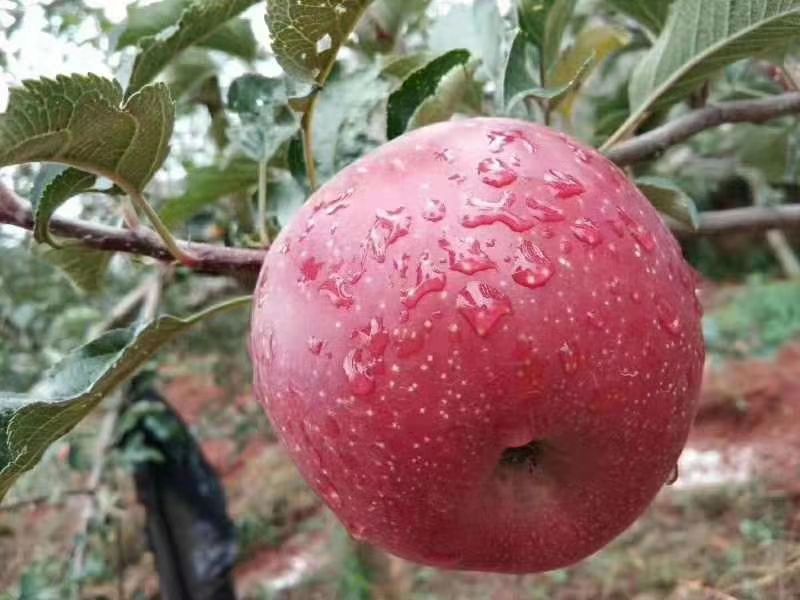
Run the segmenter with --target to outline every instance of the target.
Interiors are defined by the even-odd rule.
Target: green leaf
[[[800,0],[718,0],[703,2],[695,0],[676,0],[664,29],[655,43],[635,69],[630,82],[629,91],[632,114],[606,145],[611,145],[636,126],[650,112],[664,108],[689,95],[723,67],[753,54],[784,46],[800,37]]]
[[[170,63],[166,73],[165,80],[169,85],[172,97],[178,102],[191,99],[191,96],[199,92],[210,78],[217,72],[217,66],[206,51],[198,48],[189,48]]]
[[[282,228],[288,225],[295,214],[304,204],[306,197],[305,191],[300,186],[288,171],[278,171],[268,183],[268,188],[269,207],[268,216],[274,217]]]
[[[576,0],[517,0],[517,12],[519,25],[521,29],[527,36],[530,42],[539,49],[542,62],[542,72],[547,73],[558,57],[564,33],[570,21],[574,11]],[[542,85],[550,82],[544,81]]]
[[[121,48],[137,44],[145,38],[154,36],[178,23],[184,11],[191,4],[192,0],[163,0],[159,2],[143,6],[135,5],[128,7],[128,17],[117,41],[116,48]],[[257,43],[249,23],[243,19],[233,19],[212,32],[209,36],[198,41],[197,45],[221,51],[248,60],[254,60],[257,50]]]
[[[385,141],[385,105],[390,86],[388,81],[380,77],[380,71],[377,65],[371,64],[348,73],[343,69],[335,69],[318,97],[314,127],[314,151],[318,168],[318,175],[324,180],[331,177],[345,166]]]
[[[258,166],[255,161],[245,158],[238,158],[223,166],[214,166],[194,168],[189,169],[187,175],[187,188],[183,196],[168,201],[160,212],[160,216],[166,225],[172,229],[181,225],[206,207],[229,195],[253,190],[258,182]]]
[[[608,25],[601,25],[596,27],[584,29],[577,35],[574,42],[559,58],[553,67],[549,78],[548,85],[554,88],[568,87],[568,94],[553,102],[551,108],[555,108],[557,103],[559,110],[567,119],[571,120],[574,103],[578,96],[578,91],[583,81],[601,64],[612,54],[627,45],[630,41],[630,35],[625,31]]]
[[[38,161],[56,162],[109,178],[121,186],[141,191],[160,167],[168,154],[174,119],[174,108],[167,85],[156,84],[145,87],[122,104],[122,90],[116,82],[93,75],[71,75],[23,82],[23,86],[11,90],[7,112],[0,115],[0,166]]]
[[[694,201],[678,186],[672,181],[666,178],[651,176],[637,178],[636,183],[639,188],[658,211],[695,230],[699,227],[699,215]]]
[[[535,98],[548,100],[552,106],[556,106],[572,89],[580,83],[588,72],[594,61],[594,52],[590,53],[581,63],[575,65],[576,69],[572,74],[570,79],[552,87],[544,87],[537,83],[538,77],[533,72],[533,68],[538,52],[536,48],[528,42],[528,37],[520,30],[515,36],[506,64],[503,88],[503,94],[507,112],[511,112],[517,104],[527,98]],[[566,73],[565,66],[562,72]]]
[[[49,446],[76,426],[102,399],[133,374],[162,346],[197,322],[227,309],[243,306],[251,301],[249,297],[220,304],[185,319],[165,315],[141,326],[111,331],[70,353],[47,373],[42,381],[27,395],[0,393],[0,501],[15,481],[24,472],[34,467]]]
[[[406,131],[413,116],[423,102],[435,94],[440,83],[451,70],[457,67],[463,67],[469,59],[470,55],[467,50],[460,49],[451,51],[431,61],[421,68],[413,72],[403,83],[400,88],[391,94],[389,98],[387,112],[387,135],[390,140]]]
[[[43,259],[59,267],[69,278],[72,283],[79,289],[88,293],[95,293],[101,289],[109,264],[115,253],[97,250],[81,245],[70,245],[59,249],[51,248],[44,248],[40,253]]]
[[[446,13],[436,18],[427,30],[427,50],[434,56],[442,55],[454,50],[468,50],[472,59],[478,59],[482,62],[478,72],[478,78],[485,81],[493,81],[497,85],[502,75],[506,50],[506,27],[495,0],[479,0],[470,4],[453,4]]]
[[[181,13],[179,19],[171,26],[154,35],[141,38],[137,41],[140,49],[135,61],[126,93],[126,97],[131,95],[153,80],[178,54],[190,46],[199,44],[208,39],[228,22],[251,6],[259,0],[192,0]]]
[[[49,222],[51,217],[62,204],[72,197],[90,190],[96,181],[96,176],[73,168],[66,168],[59,173],[45,186],[40,197],[33,202],[35,208],[33,234],[37,242],[41,243],[45,242],[55,248],[61,247],[52,237],[49,231]]]
[[[657,35],[663,28],[667,20],[672,0],[607,0],[613,7],[636,21],[645,27],[652,33]]]
[[[435,123],[445,121],[457,113],[475,114],[480,111],[481,85],[475,81],[474,75],[478,65],[478,61],[472,61],[466,65],[453,68],[442,77],[436,89],[435,93],[424,99],[416,109],[408,123],[407,130],[411,130]]]
[[[479,46],[479,52],[477,56],[481,59],[482,67],[487,73],[489,80],[499,85],[502,80],[505,63],[505,52],[506,24],[499,11],[496,0],[476,0],[473,6],[473,19],[477,25]]]
[[[398,79],[403,80],[413,72],[420,68],[431,60],[432,56],[425,52],[421,52],[412,54],[392,57],[385,63],[381,70],[382,75]]]
[[[272,49],[277,60],[287,74],[296,79],[321,86],[325,83],[336,59],[339,49],[355,27],[371,0],[338,0],[334,2],[327,1],[267,0],[267,15],[266,19],[272,38]]]
[[[296,134],[300,127],[299,119],[289,106],[285,83],[283,79],[273,79],[253,74],[248,74],[234,80],[229,88],[228,103],[230,109],[238,120],[232,123],[228,130],[230,141],[248,157],[258,162],[267,161],[276,153],[279,148]]]

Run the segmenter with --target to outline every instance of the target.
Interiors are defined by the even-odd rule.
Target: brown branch
[[[50,230],[60,236],[81,241],[86,246],[100,250],[120,252],[151,257],[164,262],[170,263],[174,262],[172,255],[155,233],[146,229],[132,230],[117,228],[85,221],[55,216],[50,220]],[[181,241],[179,245],[197,259],[193,269],[202,273],[224,275],[233,275],[258,272],[265,255],[265,250],[244,249]],[[33,229],[33,215],[30,205],[7,188],[0,184],[0,224],[7,224],[29,230]]]
[[[800,113],[800,92],[791,92],[763,99],[725,102],[692,111],[648,132],[614,146],[605,152],[608,158],[619,165],[624,166],[651,158],[703,131],[727,123],[760,123],[783,116]]]
[[[792,204],[771,207],[765,206],[760,206],[714,211],[700,212],[698,231],[689,231],[685,229],[677,229],[676,231],[681,237],[698,236],[710,236],[744,232],[761,232],[773,229],[800,229],[800,204]]]

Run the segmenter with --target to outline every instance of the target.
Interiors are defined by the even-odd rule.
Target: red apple
[[[704,350],[692,271],[683,260],[679,246],[648,201],[616,166],[594,151],[557,132],[530,123],[501,119],[471,119],[435,125],[407,134],[351,165],[316,193],[272,245],[261,274],[253,317],[251,347],[256,372],[255,389],[280,437],[307,481],[355,536],[411,560],[440,567],[518,573],[561,568],[596,551],[631,524],[670,477],[689,432],[700,382]]]

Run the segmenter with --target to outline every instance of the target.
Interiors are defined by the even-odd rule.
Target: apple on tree
[[[317,192],[273,244],[261,273],[253,316],[251,346],[256,372],[255,389],[302,475],[355,536],[407,559],[440,567],[518,573],[560,568],[592,554],[632,524],[672,474],[692,423],[705,355],[694,278],[677,243],[648,201],[617,167],[596,152],[559,133],[531,123],[488,117],[438,124],[406,134],[350,166]]]

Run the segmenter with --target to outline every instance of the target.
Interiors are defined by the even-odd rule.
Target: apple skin
[[[412,561],[445,568],[517,573],[544,571],[569,565],[597,551],[636,520],[674,471],[693,419],[705,355],[693,272],[683,259],[679,246],[648,201],[617,167],[593,150],[542,126],[508,119],[482,118],[437,124],[401,136],[348,167],[314,194],[269,250],[256,291],[251,338],[256,393],[287,450],[309,484],[356,537]]]

